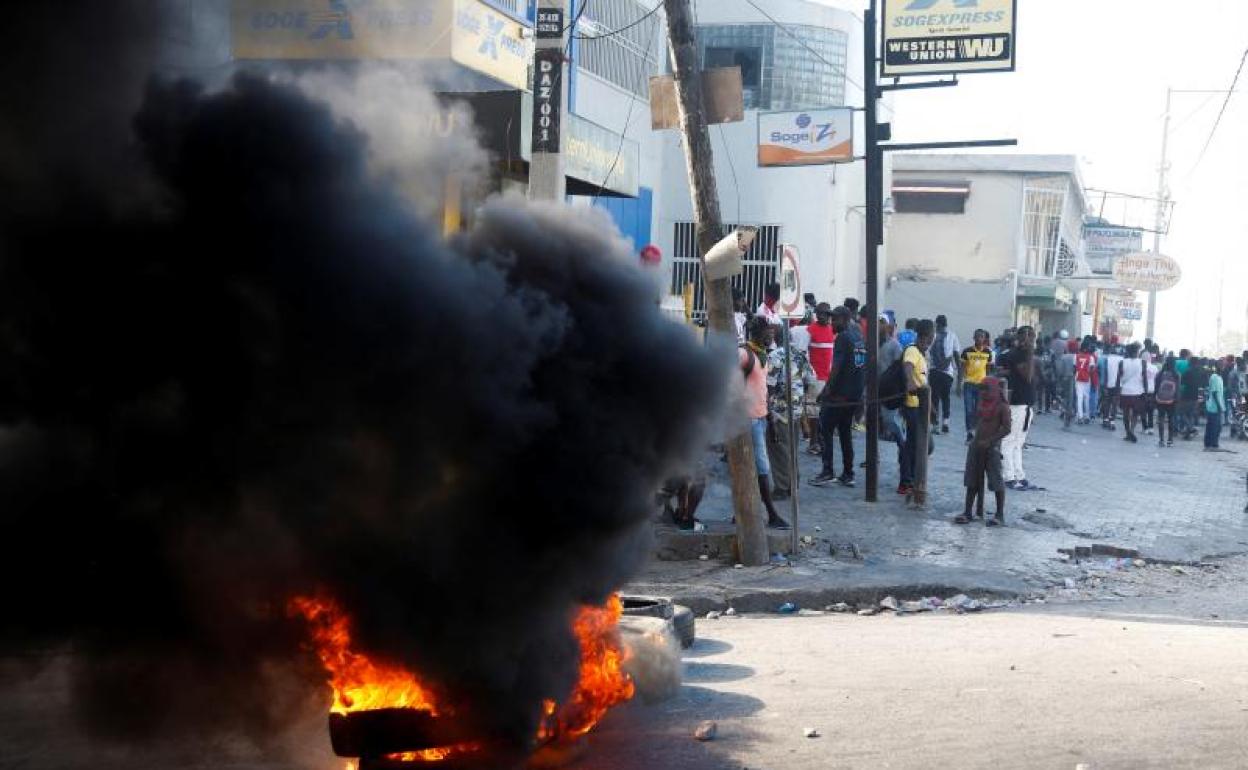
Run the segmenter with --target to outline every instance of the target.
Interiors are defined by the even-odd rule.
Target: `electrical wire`
[[[834,73],[843,76],[847,82],[853,85],[861,91],[865,91],[864,87],[852,78],[843,66],[832,62],[810,46],[786,25],[780,22],[768,13],[753,0],[746,0],[746,2],[818,59],[833,68]]]
[[[662,2],[656,4],[653,8],[638,19],[618,29],[609,31],[595,35],[587,35],[573,34],[573,37],[582,40],[598,40],[615,36],[634,28],[656,13],[662,6]]]
[[[730,168],[736,199],[736,216],[734,221],[739,225],[741,221],[740,191],[735,170],[735,165],[732,159],[732,154],[727,145],[722,124],[718,125],[721,143]]]
[[[600,196],[614,173],[622,154],[623,147],[627,139],[627,131],[630,126],[635,105],[639,99],[638,94],[641,84],[641,78],[645,76],[647,69],[644,65],[638,69],[638,76],[629,99],[629,104],[623,129],[620,133],[620,140],[615,157],[595,196],[595,200]],[[644,63],[648,64],[650,55],[657,32],[657,28],[652,30],[647,37],[647,44],[645,52],[642,58]]]
[[[1196,162],[1196,166],[1200,165],[1204,158],[1214,138],[1231,99],[1234,93],[1240,77],[1248,60],[1248,49],[1245,49],[1231,85],[1213,126],[1207,139]]]

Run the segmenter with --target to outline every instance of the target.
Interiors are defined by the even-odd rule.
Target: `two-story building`
[[[1084,328],[1085,279],[1090,273],[1083,258],[1082,232],[1086,203],[1076,157],[1061,155],[900,154],[894,156],[891,189],[892,212],[887,231],[889,254],[884,306],[895,310],[900,318],[947,316],[954,331],[968,343],[976,327],[997,335],[1004,329],[1028,323],[1046,334],[1065,329],[1075,336]]]

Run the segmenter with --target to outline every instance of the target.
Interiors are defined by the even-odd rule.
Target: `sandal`
[[[1003,525],[1003,519],[999,517],[993,517],[986,520],[985,524],[989,527],[995,527]]]
[[[954,518],[953,521],[956,524],[966,524],[970,523],[971,519],[967,514],[963,514]]]

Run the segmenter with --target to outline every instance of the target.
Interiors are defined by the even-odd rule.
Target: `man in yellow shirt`
[[[918,419],[928,419],[928,415],[919,415],[919,391],[928,388],[928,368],[926,354],[935,336],[935,325],[929,318],[918,322],[916,331],[917,337],[915,344],[905,349],[902,359],[907,383],[907,393],[902,410],[906,426],[906,438],[901,455],[900,470],[901,481],[897,490],[898,494],[909,495],[913,490],[918,437]]]
[[[990,336],[986,330],[977,329],[974,334],[974,345],[965,349],[961,354],[963,400],[965,412],[965,425],[968,444],[972,442],[976,426],[980,391],[979,386],[984,380],[993,361],[993,354],[989,344]]]

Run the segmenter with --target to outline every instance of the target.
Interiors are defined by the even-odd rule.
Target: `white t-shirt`
[[[747,319],[745,313],[734,313],[734,320],[736,329],[738,344],[744,344],[745,340],[745,326]]]
[[[789,338],[793,349],[804,353],[808,353],[810,344],[810,335],[808,327],[804,325],[800,325],[791,328],[789,332]]]
[[[769,324],[782,325],[784,322],[780,315],[774,309],[770,308],[769,308],[765,302],[759,304],[756,315],[763,317]]]
[[[1120,361],[1119,368],[1121,372],[1121,395],[1129,397],[1144,395],[1144,381],[1143,377],[1145,364],[1139,358],[1125,358]],[[1118,383],[1117,372],[1111,372],[1111,383]]]

